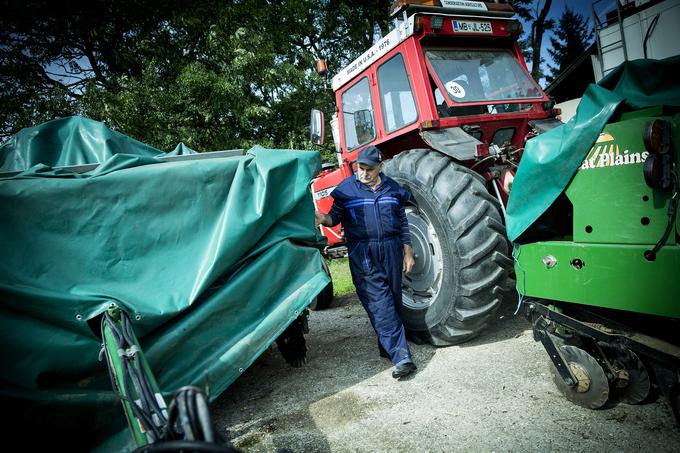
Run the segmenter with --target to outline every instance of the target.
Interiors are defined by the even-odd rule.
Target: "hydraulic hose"
[[[673,188],[672,192],[673,194],[670,200],[668,208],[668,220],[666,228],[661,238],[652,249],[644,252],[645,258],[649,261],[655,261],[657,253],[666,242],[674,225],[677,212],[678,196],[677,174],[673,173]]]

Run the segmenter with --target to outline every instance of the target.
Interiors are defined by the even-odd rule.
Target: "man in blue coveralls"
[[[378,337],[380,356],[389,357],[395,366],[392,375],[396,380],[413,373],[417,368],[412,359],[406,339],[404,327],[398,313],[402,296],[402,272],[410,272],[415,263],[404,206],[411,194],[381,172],[380,152],[376,147],[370,146],[359,151],[357,174],[344,179],[331,193],[334,202],[328,214],[316,213],[316,223],[330,227],[342,222],[347,243],[351,275],[358,296]]]

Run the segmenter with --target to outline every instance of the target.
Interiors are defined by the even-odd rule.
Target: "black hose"
[[[115,381],[112,370],[111,358],[105,344],[105,340],[104,331],[105,325],[110,324],[110,323],[107,317],[107,313],[106,312],[102,318],[100,326],[101,330],[102,345],[107,363],[107,369],[112,388],[119,398],[123,397]]]
[[[178,422],[178,409],[176,399],[174,396],[170,403],[168,409],[168,419],[166,432],[165,437],[166,440],[172,440],[176,439],[181,436],[182,436],[182,432],[176,431],[175,426]]]
[[[199,421],[203,435],[203,440],[209,442],[214,442],[216,437],[209,411],[207,398],[202,391],[198,390],[196,392],[196,401]]]
[[[652,249],[644,252],[644,257],[649,261],[655,261],[657,253],[666,242],[675,223],[675,217],[677,212],[678,194],[677,175],[673,173],[673,188],[672,192],[673,194],[669,203],[668,212],[667,210],[668,222],[666,228],[661,238]]]
[[[143,366],[140,359],[137,367],[133,368],[138,380],[140,389],[143,396],[152,411],[158,415],[160,426],[164,426],[167,421],[162,409],[159,404],[156,398],[156,394],[147,376],[144,372]]]
[[[135,344],[134,339],[133,341],[134,336],[134,332],[132,330],[130,323],[129,318],[125,312],[121,311],[122,334],[125,339],[127,344],[131,346]]]
[[[143,394],[139,380],[139,377],[136,372],[132,364],[129,360],[124,360],[125,376],[130,378],[132,382],[133,389],[135,389],[142,409],[146,412],[150,412],[149,409],[149,405],[147,401],[146,395]]]
[[[240,451],[232,447],[198,441],[177,440],[165,442],[157,443],[146,445],[135,450],[134,453],[159,452],[195,452],[218,453],[241,453]]]
[[[186,416],[187,412],[187,407],[186,394],[183,392],[181,392],[176,395],[176,400],[179,414],[178,419],[180,423],[180,426],[183,432],[183,438],[190,440],[195,440],[195,435],[191,424]]]
[[[657,14],[652,20],[646,32],[643,43],[643,51],[644,57],[646,60],[647,56],[647,42],[653,31],[659,19],[660,15],[661,14]]]
[[[206,438],[211,440],[215,437],[205,397],[200,389],[190,386],[179,389],[170,404],[166,417],[156,398],[156,394],[146,373],[140,355],[123,356],[122,365],[121,388],[117,387],[109,351],[104,345],[104,350],[107,361],[107,367],[112,386],[121,401],[128,402],[134,415],[144,426],[150,436],[151,444],[138,448],[137,452],[170,451],[223,452],[239,452],[230,447],[205,442]],[[102,339],[104,339],[104,330],[107,325],[119,353],[138,346],[133,342],[134,335],[129,318],[125,312],[121,311],[121,324],[119,328],[108,313],[104,314],[101,324]],[[178,436],[186,440],[169,440]]]
[[[494,159],[499,156],[496,155],[494,154],[492,155],[486,156],[480,160],[478,161],[470,167],[471,170],[483,163],[491,159]]]
[[[122,384],[124,388],[118,392],[110,365],[110,359],[108,351],[104,346],[109,376],[114,390],[120,399],[129,403],[134,415],[141,421],[147,429],[152,432],[156,440],[162,437],[165,419],[160,408],[146,376],[126,358],[122,362]],[[117,327],[108,313],[104,313],[102,320],[102,339],[104,339],[104,325],[108,326],[112,337],[119,351],[128,349],[135,345],[131,338],[129,320],[125,312],[121,311],[122,331]],[[133,400],[130,384],[137,390],[140,404]],[[152,412],[156,412],[160,425],[155,423]]]
[[[105,319],[111,331],[111,333],[118,347],[122,347],[122,334],[118,329],[111,317],[109,313],[105,313]]]
[[[132,373],[136,379],[136,387],[139,391],[139,396],[146,406],[146,410],[156,414],[159,420],[158,427],[162,429],[167,422],[162,409],[158,403],[155,392],[145,373],[141,359],[137,363],[138,367],[132,367]],[[126,313],[121,311],[122,330],[122,334],[126,341],[128,347],[136,346],[130,320]]]
[[[123,381],[125,389],[125,393],[127,396],[127,400],[130,404],[131,409],[136,417],[141,420],[144,425],[148,430],[152,431],[156,439],[160,439],[160,434],[157,429],[150,416],[144,408],[139,406],[136,402],[130,399],[131,391],[130,393],[129,378],[129,374],[126,369],[124,372]],[[128,366],[127,362],[124,368]]]
[[[200,414],[198,413],[197,402],[197,394],[195,388],[188,389],[188,393],[189,391],[188,410],[189,418],[193,425],[192,428],[194,431],[196,438],[204,441],[206,440],[205,435],[202,424],[200,422]]]

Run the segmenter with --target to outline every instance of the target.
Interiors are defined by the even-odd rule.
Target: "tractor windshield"
[[[542,93],[537,85],[521,67],[510,52],[505,50],[427,50],[425,54],[437,85],[436,91],[437,103],[443,102],[444,98],[439,91],[443,89],[451,100],[457,103],[482,102],[496,103],[511,100],[534,99],[542,97]]]

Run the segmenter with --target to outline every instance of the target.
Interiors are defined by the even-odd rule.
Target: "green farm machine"
[[[612,115],[565,188],[545,212],[517,239],[514,251],[517,285],[526,315],[532,323],[535,340],[542,342],[554,366],[556,385],[569,400],[581,406],[596,409],[617,402],[635,404],[647,401],[660,392],[668,398],[676,418],[680,422],[680,227],[677,219],[678,185],[677,165],[680,140],[680,115],[677,108],[652,107]]]

